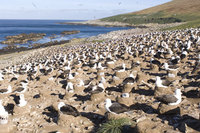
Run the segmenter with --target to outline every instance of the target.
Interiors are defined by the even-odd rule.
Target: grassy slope
[[[181,26],[176,27],[179,28],[198,27],[200,26],[200,0],[173,0],[173,1],[160,5],[150,8],[140,11],[131,13],[114,16],[101,19],[104,21],[116,21],[128,23],[133,24],[138,24],[157,23],[161,24],[165,23],[182,22],[187,22],[187,23]]]

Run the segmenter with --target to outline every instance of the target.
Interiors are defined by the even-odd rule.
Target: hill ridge
[[[189,27],[200,27],[199,20],[200,22],[200,0],[172,0],[172,1],[159,5],[153,7],[138,11],[134,12],[131,12],[126,14],[122,14],[105,18],[101,19],[101,21],[114,22],[119,22],[133,24],[135,25],[153,23],[164,24],[169,23],[184,22],[189,22],[183,26],[186,28]]]

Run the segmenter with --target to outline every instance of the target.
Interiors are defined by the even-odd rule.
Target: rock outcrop
[[[10,44],[8,45],[15,44],[24,44],[28,42],[29,41],[36,41],[43,38],[43,37],[47,35],[44,33],[33,33],[27,34],[23,33],[21,34],[12,36],[8,36],[4,37],[6,38],[6,40],[1,42],[3,44]]]
[[[65,31],[61,32],[61,35],[67,35],[76,34],[80,32],[81,31],[75,30],[71,31]]]

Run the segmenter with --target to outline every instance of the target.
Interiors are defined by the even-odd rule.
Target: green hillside
[[[186,24],[176,27],[182,29],[180,28],[196,27],[200,27],[200,0],[173,0],[173,1],[160,5],[150,8],[146,9],[141,11],[124,14],[119,15],[105,18],[101,19],[103,21],[114,21],[123,22],[131,24],[140,25],[138,24],[157,23],[162,24],[178,22],[187,22]]]

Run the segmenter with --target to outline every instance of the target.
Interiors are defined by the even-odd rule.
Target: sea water
[[[64,40],[69,40],[75,38],[86,38],[91,36],[95,36],[97,35],[106,33],[112,31],[129,29],[129,27],[105,27],[99,26],[79,25],[61,24],[59,23],[67,22],[71,22],[82,21],[80,20],[0,20],[0,42],[4,40],[6,36],[11,36],[23,33],[29,34],[27,33],[45,33],[46,35],[44,38],[36,42],[29,42],[32,43],[44,43],[57,40],[57,41]],[[81,33],[69,35],[63,36],[62,37],[60,33],[63,31],[71,31],[74,30],[79,30],[80,32]],[[27,43],[25,44],[16,44],[16,45],[28,47],[31,44]],[[53,35],[57,36],[53,39],[48,38]],[[7,46],[0,43],[0,48]]]

